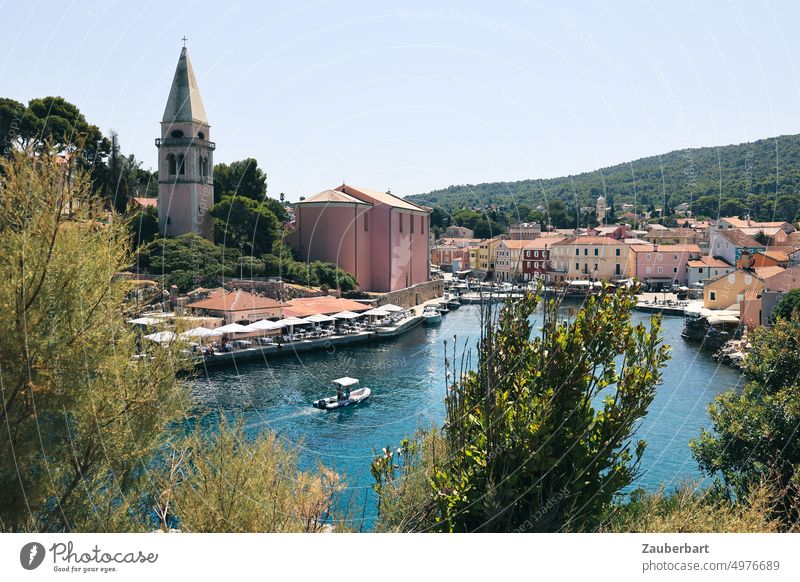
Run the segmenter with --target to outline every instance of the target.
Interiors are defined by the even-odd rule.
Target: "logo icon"
[[[23,568],[27,570],[33,570],[40,566],[45,557],[45,549],[43,545],[37,542],[30,542],[23,546],[20,552],[20,562]]]

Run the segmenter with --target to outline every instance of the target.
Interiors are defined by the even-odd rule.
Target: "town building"
[[[739,269],[706,282],[704,289],[704,307],[708,309],[722,310],[737,309],[746,291],[759,291],[764,288],[764,280],[751,270]]]
[[[550,257],[550,247],[555,243],[559,242],[564,239],[552,237],[542,237],[533,241],[523,250],[522,265],[522,277],[524,281],[543,280],[546,282],[550,281],[549,273],[551,268]]]
[[[740,304],[741,322],[750,329],[761,326],[769,326],[771,313],[773,309],[781,299],[788,291],[800,288],[800,268],[794,267],[782,271],[765,278],[763,289],[746,292]]]
[[[429,210],[389,193],[344,184],[334,189],[323,191],[295,204],[295,230],[286,237],[286,242],[295,249],[303,262],[322,261],[333,263],[353,275],[362,291],[387,292],[406,288],[429,280],[430,260],[429,235]]]
[[[282,317],[282,304],[270,298],[260,296],[241,290],[219,295],[188,304],[187,307],[194,316],[205,316],[222,318],[226,324],[233,323],[247,324],[264,319],[278,319]]]
[[[697,259],[687,261],[687,286],[693,287],[700,283],[725,275],[737,269],[723,260],[705,254]]]
[[[442,238],[453,238],[470,239],[474,238],[474,231],[468,228],[461,226],[457,226],[453,225],[446,228],[442,234]]]
[[[542,231],[540,223],[521,222],[516,224],[510,225],[508,228],[508,235],[511,240],[532,240],[536,239],[540,236]]]
[[[195,233],[209,239],[213,237],[212,218],[208,212],[214,202],[213,175],[215,143],[211,141],[210,127],[187,50],[185,46],[181,51],[161,124],[161,137],[155,141],[158,151],[158,221],[161,234],[168,236],[176,236],[188,233]]]
[[[550,250],[551,272],[551,281],[559,283],[564,283],[574,280],[594,280],[617,281],[627,279],[631,277],[630,245],[609,237],[587,236],[583,236],[575,238],[570,238],[553,244]]]
[[[472,268],[485,276],[493,276],[495,268],[495,256],[497,245],[507,238],[502,236],[481,241],[478,245],[477,262],[477,266]]]
[[[687,264],[691,260],[696,260],[700,258],[700,249],[698,245],[664,245],[634,244],[630,245],[631,273],[648,288],[652,290],[668,288],[674,285],[686,285],[688,276]]]
[[[715,228],[710,231],[709,252],[713,257],[724,259],[728,264],[737,265],[741,254],[746,252],[752,255],[757,252],[766,250],[766,246],[761,244],[750,236],[743,233],[737,229],[729,228],[722,229]]]

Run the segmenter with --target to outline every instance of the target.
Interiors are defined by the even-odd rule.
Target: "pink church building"
[[[352,274],[363,291],[388,292],[408,287],[429,280],[429,209],[412,203],[391,194],[343,184],[337,188],[323,191],[296,204],[295,211],[295,229],[285,240],[298,252],[301,259],[306,262],[317,260],[333,263]]]
[[[161,235],[176,236],[188,233],[195,233],[210,239],[213,235],[212,219],[208,212],[214,202],[213,179],[213,152],[216,146],[210,139],[210,128],[188,52],[185,46],[181,51],[161,124],[161,137],[155,141],[158,151],[158,216]]]

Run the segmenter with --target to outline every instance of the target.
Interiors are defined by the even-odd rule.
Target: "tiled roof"
[[[505,240],[500,243],[510,249],[542,249],[557,243],[561,239],[547,238],[536,238],[538,239],[524,240]]]
[[[158,200],[157,198],[141,197],[134,197],[133,199],[139,206],[144,207],[157,207]]]
[[[323,203],[339,203],[362,204],[367,205],[369,204],[342,192],[334,190],[324,190],[298,203],[300,204]]]
[[[358,312],[370,309],[370,307],[364,304],[353,300],[328,296],[322,296],[320,297],[311,297],[292,299],[285,304],[284,312],[284,316],[304,317],[317,314],[329,315],[343,311],[347,311]]]
[[[738,217],[724,217],[719,219],[720,221],[724,221],[736,228],[761,227],[781,227],[787,223],[782,221],[763,222],[739,219]]]
[[[650,244],[634,244],[630,246],[632,252],[654,252],[677,253],[684,253],[699,254],[700,250],[699,246],[695,244],[654,245]]]
[[[365,201],[375,204],[382,204],[401,209],[420,212],[430,212],[427,208],[415,204],[411,202],[398,197],[388,192],[382,192],[343,184],[335,189],[336,190],[351,195],[358,199],[369,198]]]
[[[763,279],[765,279],[781,273],[787,269],[779,266],[766,266],[764,267],[759,267],[754,269],[757,276]]]
[[[688,265],[692,267],[700,267],[729,268],[733,267],[725,261],[721,259],[708,256],[703,256],[698,260],[692,260],[688,261]]]
[[[272,299],[255,295],[246,291],[238,290],[233,292],[195,302],[187,305],[187,307],[199,309],[204,309],[218,311],[243,311],[281,307],[280,303]]]
[[[717,231],[718,234],[733,244],[738,247],[764,247],[764,246],[748,235],[736,229],[722,229]]]
[[[764,251],[760,251],[756,254],[762,254],[767,257],[780,262],[784,262],[790,259],[789,255],[783,251],[768,249]]]
[[[553,246],[572,245],[611,245],[615,246],[624,245],[625,243],[609,237],[595,236],[580,236],[576,238],[567,238],[557,243],[553,243]]]

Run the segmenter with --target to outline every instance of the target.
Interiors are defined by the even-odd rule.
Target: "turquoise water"
[[[338,349],[333,353],[303,354],[209,370],[195,382],[192,392],[199,418],[212,426],[221,415],[241,417],[250,433],[273,430],[293,443],[303,442],[301,461],[306,468],[321,462],[345,475],[349,486],[345,501],[361,508],[365,493],[371,500],[370,462],[376,451],[413,434],[418,429],[442,424],[444,416],[444,339],[451,347],[453,336],[474,346],[479,334],[479,307],[467,305],[446,315],[440,327],[419,327],[393,340]],[[638,484],[649,489],[672,485],[684,479],[700,477],[687,443],[710,423],[705,408],[715,395],[738,384],[740,374],[711,360],[710,356],[680,337],[683,320],[679,317],[664,317],[664,342],[672,346],[672,357],[664,371],[664,380],[637,434],[648,443]],[[339,411],[322,411],[310,407],[313,400],[331,394],[330,380],[346,375],[355,377],[374,391],[368,403]],[[635,321],[648,320],[648,314],[635,313]],[[367,503],[366,518],[374,511],[373,504]]]

